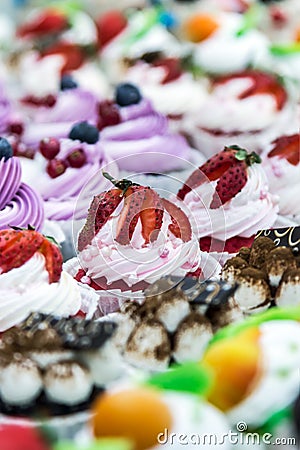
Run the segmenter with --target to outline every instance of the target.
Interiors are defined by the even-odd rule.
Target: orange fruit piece
[[[248,395],[259,373],[261,358],[259,343],[259,339],[260,333],[258,328],[252,328],[244,331],[237,336],[218,341],[209,348],[204,357],[204,364],[211,368],[215,374],[215,378],[213,387],[207,398],[210,402],[223,411],[226,411],[238,404]]]
[[[219,27],[218,23],[211,15],[207,14],[197,14],[187,20],[184,25],[184,32],[187,39],[195,43],[201,42],[210,37]]]
[[[122,437],[127,438],[133,442],[135,450],[145,450],[158,444],[157,438],[159,433],[163,433],[166,427],[169,431],[172,426],[172,415],[168,407],[163,401],[160,393],[153,389],[142,387],[138,387],[112,393],[106,393],[100,396],[96,401],[93,407],[93,416],[92,423],[94,434],[97,438],[108,437]]]

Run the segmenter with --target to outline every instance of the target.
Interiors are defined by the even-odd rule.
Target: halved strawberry
[[[128,245],[130,242],[137,224],[142,208],[146,194],[147,187],[139,186],[131,186],[126,190],[125,197],[124,206],[121,212],[118,222],[116,237],[116,242],[122,245]]]
[[[61,276],[63,260],[62,255],[57,245],[51,242],[46,237],[41,245],[39,251],[45,258],[45,265],[49,275],[49,283],[59,282]]]
[[[202,184],[207,181],[213,181],[219,179],[237,160],[235,155],[239,149],[233,147],[225,147],[223,151],[215,155],[211,158],[207,160],[204,164],[193,172],[187,180],[182,188],[178,191],[177,197],[183,200],[187,194],[189,192]]]
[[[280,156],[278,157],[284,158],[293,165],[298,165],[300,161],[300,136],[297,132],[297,134],[287,136],[283,136],[277,139],[272,142],[272,150],[268,153],[268,157]]]
[[[192,235],[192,231],[190,222],[188,218],[184,212],[176,205],[168,200],[162,198],[162,203],[164,207],[171,217],[172,223],[168,227],[170,232],[178,238],[182,239],[183,242],[187,242],[191,240]]]
[[[41,234],[33,230],[19,230],[9,229],[0,231],[0,270],[3,274],[14,268],[18,268],[28,261],[40,247],[44,239]]]
[[[125,16],[121,12],[117,10],[112,10],[106,12],[97,19],[96,20],[96,24],[98,32],[98,49],[104,46],[108,43],[125,29],[127,25],[127,20]]]
[[[216,189],[211,202],[210,207],[212,209],[216,209],[230,200],[238,194],[242,189],[246,185],[248,177],[247,172],[247,165],[245,161],[240,161],[232,167],[227,170],[220,178],[217,184]]]
[[[42,11],[35,17],[30,21],[20,26],[17,31],[17,35],[22,38],[27,37],[40,37],[49,34],[58,33],[66,29],[69,26],[68,19],[64,13],[58,10],[54,9],[47,9]]]
[[[287,93],[283,86],[275,76],[271,74],[253,70],[246,70],[241,72],[230,75],[220,77],[215,80],[214,84],[222,84],[235,79],[246,78],[250,78],[252,82],[251,86],[243,91],[239,96],[240,99],[244,99],[251,96],[263,94],[268,94],[274,97],[278,110],[282,109],[286,103],[287,97]]]
[[[78,69],[85,62],[86,56],[84,49],[80,47],[76,44],[61,41],[54,44],[46,49],[42,52],[42,56],[56,55],[61,55],[64,59],[64,63],[61,69],[61,73],[62,75]]]
[[[153,66],[158,67],[162,67],[166,70],[166,74],[161,82],[161,84],[166,84],[177,79],[181,76],[183,72],[181,67],[180,60],[175,58],[163,58],[158,60],[153,63]]]
[[[81,251],[89,244],[90,244],[93,238],[106,223],[109,219],[120,203],[123,198],[123,191],[117,188],[106,192],[104,192],[99,195],[95,196],[90,206],[85,224],[79,235],[78,240],[78,250]]]
[[[145,243],[154,242],[157,238],[163,222],[163,218],[164,210],[161,199],[157,193],[153,189],[147,188],[146,190],[145,197],[140,214],[140,218],[142,226],[142,235],[145,240]]]

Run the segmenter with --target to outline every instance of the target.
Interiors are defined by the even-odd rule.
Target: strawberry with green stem
[[[295,166],[299,165],[300,159],[300,137],[298,133],[293,135],[285,136],[278,138],[272,142],[272,148],[267,157],[271,158],[277,156],[280,158],[284,158],[291,164]]]
[[[255,163],[260,163],[262,159],[254,152],[248,154],[246,150],[236,145],[232,145],[224,148],[224,150],[211,158],[198,169],[194,171],[179,191],[177,197],[183,201],[187,193],[208,181],[217,181],[216,189],[210,205],[210,209],[216,209],[228,202],[238,194],[247,183],[248,175],[247,168]]]

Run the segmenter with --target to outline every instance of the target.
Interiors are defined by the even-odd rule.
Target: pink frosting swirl
[[[0,132],[6,131],[7,127],[8,126],[11,112],[11,106],[9,101],[5,94],[4,86],[0,85]]]

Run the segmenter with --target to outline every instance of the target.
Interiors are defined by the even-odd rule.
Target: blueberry
[[[10,158],[13,157],[13,150],[11,144],[4,138],[0,137],[0,161],[3,157],[5,162],[6,161]]]
[[[116,95],[115,99],[116,103],[120,106],[128,106],[134,104],[136,104],[140,102],[142,98],[141,94],[139,90],[135,85],[128,83],[122,83],[124,84],[119,84],[116,89]]]
[[[78,85],[72,77],[71,75],[63,75],[61,79],[60,88],[61,90],[65,90],[74,89],[78,87]]]
[[[73,140],[78,140],[82,142],[85,142],[89,144],[95,144],[99,139],[99,130],[94,126],[85,121],[78,123],[73,126],[69,134],[69,138]]]

